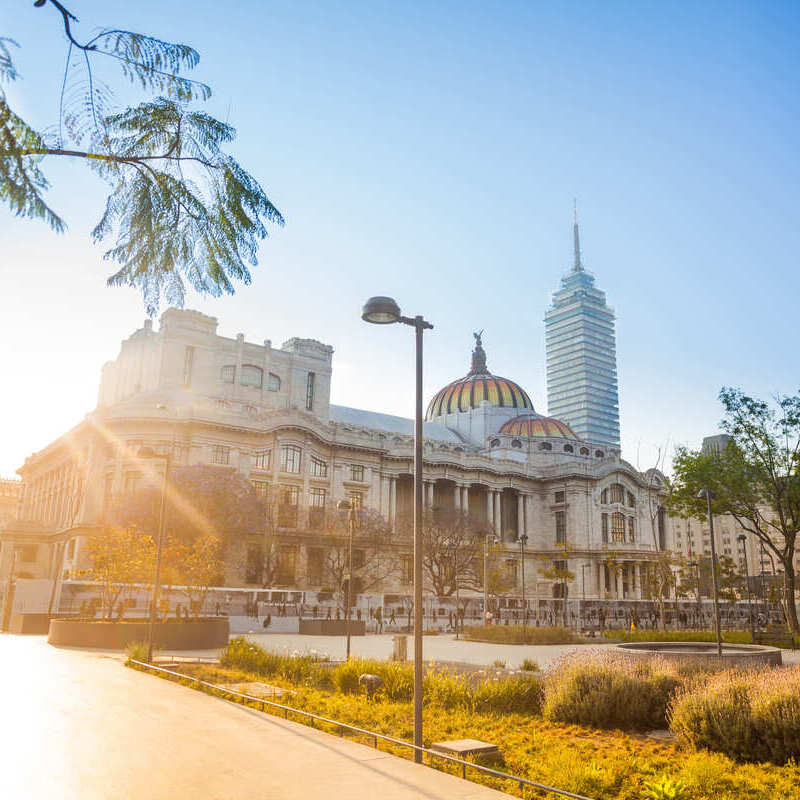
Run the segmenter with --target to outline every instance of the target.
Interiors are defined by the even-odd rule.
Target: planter
[[[40,635],[48,633],[50,621],[56,617],[47,613],[13,613],[11,616],[8,631],[9,633],[21,635]]]
[[[52,619],[49,627],[48,642],[53,645],[103,649],[124,650],[130,643],[146,641],[150,623],[146,620],[111,622],[86,620]],[[204,650],[226,647],[229,637],[229,622],[227,617],[206,617],[197,619],[160,622],[155,624],[153,640],[155,646],[169,650]]]

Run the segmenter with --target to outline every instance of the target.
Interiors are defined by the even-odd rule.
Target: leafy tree
[[[37,130],[14,111],[4,87],[19,77],[13,58],[14,40],[0,36],[0,198],[16,215],[41,220],[57,233],[66,229],[66,223],[44,198],[49,185],[42,164],[53,159],[80,160],[110,186],[104,211],[92,234],[94,241],[115,240],[103,257],[119,265],[107,284],[132,286],[142,291],[148,313],[154,315],[163,296],[169,303],[183,305],[187,283],[199,292],[216,296],[234,291],[234,281],[251,282],[248,264],[255,267],[258,241],[267,236],[267,223],[284,224],[281,216],[260,185],[226,150],[236,133],[234,128],[193,106],[211,96],[211,88],[184,75],[199,63],[199,54],[188,46],[125,30],[103,29],[82,43],[72,31],[77,18],[57,0],[35,0],[34,7],[59,15],[65,33],[67,50],[59,110],[51,130]],[[144,94],[141,103],[119,109],[103,69],[116,69],[115,77]]]
[[[508,570],[505,559],[505,549],[498,543],[490,545],[487,562],[487,594],[495,600],[495,604],[499,605],[499,599],[515,589],[515,582],[513,576]],[[480,577],[481,588],[484,580],[483,573],[483,558],[481,557],[478,562]]]
[[[110,621],[119,603],[118,613],[121,618],[124,609],[123,598],[125,592],[138,584],[152,582],[155,566],[155,543],[152,537],[130,528],[110,527],[101,534],[91,537],[88,544],[88,550],[91,566],[81,572],[82,576],[101,584],[102,616]]]
[[[562,623],[566,628],[567,624],[567,604],[569,588],[569,583],[575,580],[575,573],[569,570],[569,554],[571,549],[566,541],[564,542],[562,550],[563,556],[559,552],[559,559],[553,562],[552,566],[540,568],[538,571],[543,577],[554,582],[554,586],[557,587],[556,592],[561,599],[562,615]],[[556,565],[561,562],[567,566],[561,567]]]
[[[224,563],[222,556],[222,541],[217,537],[205,534],[189,545],[179,545],[171,550],[168,560],[173,564],[177,578],[176,582],[182,586],[182,590],[188,599],[190,609],[195,616],[200,615],[211,586],[223,583]]]
[[[738,389],[723,387],[719,396],[725,412],[721,427],[731,438],[722,453],[707,453],[678,447],[673,464],[673,478],[669,503],[672,512],[686,518],[706,519],[707,513],[706,500],[697,497],[700,488],[713,489],[712,514],[732,516],[740,526],[754,535],[768,551],[776,556],[783,568],[787,619],[794,632],[800,631],[795,602],[796,573],[794,560],[800,523],[800,395],[777,397],[772,404],[748,396]]]

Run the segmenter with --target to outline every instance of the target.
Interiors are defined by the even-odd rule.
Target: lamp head
[[[701,489],[696,496],[700,499],[705,499],[709,498],[713,500],[716,496],[714,491],[710,489]]]
[[[528,541],[528,537],[526,534],[522,533],[517,536],[517,541],[522,544],[524,545]]]
[[[744,534],[741,534],[737,535],[737,540],[742,543],[744,544],[746,541],[746,535]]]
[[[362,309],[362,319],[367,322],[375,324],[389,324],[397,322],[400,319],[401,313],[399,306],[393,298],[382,296],[377,296],[368,299]]]

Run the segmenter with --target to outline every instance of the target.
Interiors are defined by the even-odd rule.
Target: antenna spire
[[[581,260],[578,219],[577,214],[577,203],[575,198],[573,204],[573,227],[574,249],[574,260],[573,271],[578,272],[583,270],[583,266]]]

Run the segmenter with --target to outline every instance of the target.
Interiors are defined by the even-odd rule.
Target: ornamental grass
[[[722,672],[704,679],[692,681],[676,693],[669,707],[670,728],[683,742],[696,749],[704,748],[724,754],[739,761],[757,762],[770,761],[780,765],[800,758],[800,667],[741,672]]]

